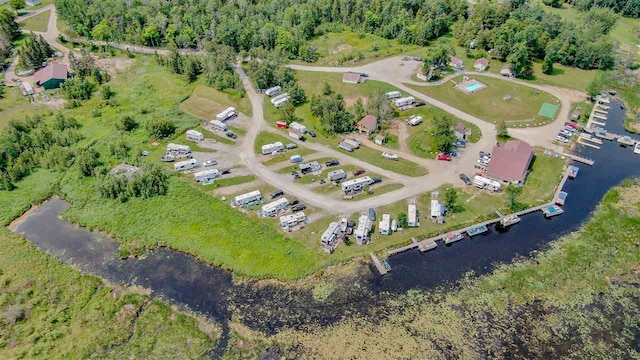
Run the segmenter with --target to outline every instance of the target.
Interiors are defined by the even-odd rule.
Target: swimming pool
[[[485,85],[481,83],[475,82],[472,83],[464,86],[464,89],[468,92],[473,92],[481,89],[485,87]]]

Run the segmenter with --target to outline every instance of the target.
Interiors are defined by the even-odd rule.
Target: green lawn
[[[30,17],[23,21],[19,23],[24,30],[34,31],[39,32],[45,32],[47,31],[49,19],[51,15],[51,10],[46,11],[41,13]]]
[[[45,110],[47,108],[42,105],[37,105],[29,101],[28,97],[23,96],[19,88],[17,87],[6,87],[4,97],[0,99],[0,129],[5,125],[8,120],[15,119],[22,119],[27,116],[36,114]]]
[[[437,108],[427,105],[427,106],[416,108],[403,112],[402,115],[408,117],[412,115],[417,115],[422,116],[423,122],[416,126],[407,125],[409,134],[407,141],[409,150],[412,154],[417,156],[431,159],[435,159],[438,152],[431,134],[434,116],[442,116],[446,115],[452,118],[452,123],[455,124],[462,121],[466,127],[471,129],[471,134],[467,140],[472,143],[479,141],[482,136],[480,130],[475,124],[455,118],[441,110]]]
[[[366,146],[362,146],[353,152],[349,152],[339,148],[335,144],[335,149],[349,155],[378,167],[404,175],[415,177],[424,176],[429,172],[424,167],[408,160],[402,158],[396,161],[383,158],[380,151],[370,148]]]
[[[251,105],[247,97],[240,97],[235,91],[222,92],[205,85],[198,85],[190,96],[180,104],[180,109],[200,119],[209,120],[213,119],[220,112],[228,107],[233,106],[240,112],[248,116],[252,115]]]
[[[529,206],[539,205],[549,201],[555,194],[556,187],[560,183],[562,176],[562,171],[564,167],[564,160],[544,155],[543,150],[537,149],[534,160],[532,164],[530,173],[527,178],[522,193],[519,198],[519,201]]]
[[[426,49],[415,45],[405,44],[401,44],[395,39],[387,39],[379,37],[375,35],[363,33],[361,34],[349,31],[335,33],[328,33],[315,39],[310,42],[310,46],[317,47],[320,58],[314,65],[349,66],[367,63],[379,60],[384,58],[407,53],[411,54],[416,53],[421,53]]]
[[[217,179],[213,185],[214,188],[218,188],[236,185],[247,183],[257,180],[257,177],[253,175],[246,175],[242,176],[226,178]]]
[[[537,114],[544,102],[557,104],[558,100],[549,94],[521,85],[502,80],[479,76],[474,77],[488,87],[471,94],[466,94],[454,87],[452,82],[432,87],[425,87],[414,85],[407,85],[414,89],[486,121],[494,123],[500,120],[507,121],[507,125],[511,127],[520,127],[541,125],[551,121]],[[456,83],[462,81],[462,75],[453,79]],[[502,100],[505,95],[510,95],[512,100]]]

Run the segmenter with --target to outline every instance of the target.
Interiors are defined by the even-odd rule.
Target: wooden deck
[[[562,155],[575,161],[586,164],[591,166],[594,164],[594,160],[583,157],[577,155],[565,153],[562,154]]]
[[[371,253],[371,258],[374,265],[380,274],[382,276],[387,274],[388,272],[382,264],[378,257],[373,253]]]

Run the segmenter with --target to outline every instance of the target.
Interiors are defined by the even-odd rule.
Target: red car
[[[446,161],[451,161],[452,159],[451,157],[446,154],[445,154],[442,153],[437,155],[437,160]]]
[[[569,126],[577,130],[578,128],[579,130],[579,126],[576,124],[572,122],[565,122],[564,126]]]
[[[365,169],[361,168],[359,168],[355,170],[354,169],[353,174],[355,176],[357,176],[365,173]]]
[[[286,122],[277,122],[276,125],[279,128],[286,129],[288,126]]]

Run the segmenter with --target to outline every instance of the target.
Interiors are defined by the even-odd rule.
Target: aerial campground
[[[631,0],[433,0],[411,1],[352,0],[154,1],[126,0],[0,0],[0,359],[639,359],[640,351],[640,1]]]

